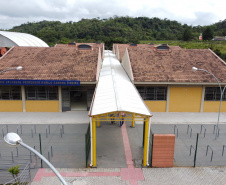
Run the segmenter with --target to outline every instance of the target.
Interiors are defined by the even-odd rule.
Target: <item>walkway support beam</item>
[[[93,166],[91,167],[96,167],[96,121],[95,117],[92,117],[92,129],[93,143],[92,142],[93,146],[93,154],[92,152],[93,158]]]
[[[132,127],[134,127],[135,121],[135,116],[133,112],[132,117]]]
[[[100,120],[98,115],[97,120],[97,127],[100,127]]]
[[[149,132],[148,134],[149,130],[149,120],[150,118],[149,117],[145,119],[145,127],[144,140],[144,144],[143,159],[143,165],[144,167],[147,166],[147,162],[148,152],[148,136]]]

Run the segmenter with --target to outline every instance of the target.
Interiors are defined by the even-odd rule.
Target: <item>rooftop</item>
[[[78,80],[84,82],[96,82],[96,75],[98,58],[98,54],[99,50],[97,48],[92,50],[80,51],[73,47],[66,47],[68,48],[60,47],[48,47],[50,48],[42,47],[14,47],[7,52],[4,56],[0,58],[0,70],[2,70],[14,67],[21,66],[23,67],[22,71],[18,71],[14,70],[9,72],[5,72],[4,75],[1,75],[1,79],[13,79],[46,80]]]
[[[132,48],[128,48],[129,55],[134,78],[134,82],[180,82],[209,83],[216,83],[216,80],[212,76],[205,72],[200,71],[198,72],[193,72],[192,69],[193,66],[203,69],[207,70],[212,73],[218,78],[220,82],[226,82],[226,63],[217,56],[209,49],[184,49],[165,51],[155,51],[149,48],[139,47]]]
[[[126,48],[136,49],[137,48],[142,48],[146,49],[144,48],[148,49],[156,47],[156,45],[150,44],[138,44],[135,46],[132,45],[132,46],[129,44],[114,44],[113,46],[115,49],[116,51],[118,46],[119,52],[119,60],[121,61],[124,55]],[[170,49],[173,50],[177,50],[182,49],[178,46],[170,46]]]

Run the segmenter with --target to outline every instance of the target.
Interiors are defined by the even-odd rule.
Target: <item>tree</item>
[[[188,41],[192,40],[193,36],[193,35],[190,29],[188,28],[186,28],[183,34],[183,39],[184,41]]]
[[[12,175],[14,179],[15,183],[12,185],[16,185],[20,183],[19,182],[17,178],[19,173],[20,173],[20,168],[19,170],[20,165],[19,165],[12,167],[8,169],[8,173],[9,171]]]
[[[207,27],[203,32],[202,36],[203,34],[203,40],[209,40],[213,39],[213,29],[212,31],[211,27]]]

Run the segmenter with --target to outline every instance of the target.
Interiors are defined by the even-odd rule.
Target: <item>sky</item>
[[[221,20],[226,20],[226,13],[225,9],[226,5],[226,0],[6,0],[0,0],[0,29],[9,29],[15,26],[18,26],[24,23],[31,22],[36,22],[44,20],[67,22],[69,21],[76,22],[84,18],[90,19],[99,17],[101,19],[117,16],[143,17],[147,17],[151,18],[156,17],[163,19],[175,20],[183,24],[186,24],[194,26],[201,25],[201,26],[213,24]]]

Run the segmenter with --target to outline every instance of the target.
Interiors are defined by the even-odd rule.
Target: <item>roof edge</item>
[[[0,60],[4,58],[14,47],[15,49],[15,46],[11,47],[1,58],[0,56]]]
[[[216,52],[215,54],[210,48],[207,49],[215,56],[225,65],[226,65],[226,64],[217,54],[216,56]]]
[[[216,83],[210,82],[211,83],[203,82],[134,82],[134,85],[218,85],[217,81]],[[226,82],[219,82],[223,85],[226,85]]]

